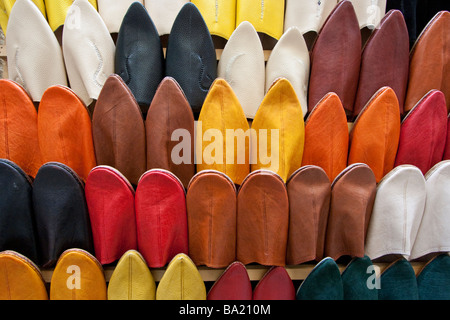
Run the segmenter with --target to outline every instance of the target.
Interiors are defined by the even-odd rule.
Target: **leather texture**
[[[235,261],[229,265],[211,287],[207,295],[207,300],[219,300],[223,301],[230,300],[253,300],[253,291],[251,282],[245,266],[240,261]]]
[[[450,160],[450,114],[449,114],[447,122],[447,127],[446,140],[446,144],[444,150],[443,159],[441,160]]]
[[[0,138],[0,158],[8,159],[17,164],[29,176],[34,178],[42,163],[41,153],[39,148],[38,131],[38,118],[37,111],[30,97],[23,87],[11,80],[4,79],[0,79],[0,98],[2,102],[2,110],[0,118],[0,125],[3,129]]]
[[[95,255],[98,261],[103,265],[113,263],[120,259],[125,252],[133,249],[137,249],[137,236],[135,212],[135,193],[134,189],[130,183],[117,169],[107,166],[97,166],[90,172],[85,185],[85,193],[92,231]]]
[[[138,250],[143,256],[151,268],[158,268],[166,266],[175,255],[182,253],[188,254],[188,233],[185,191],[181,181],[171,173],[165,170],[159,169],[152,169],[143,174],[137,186],[135,197],[135,203],[137,230]]]
[[[167,170],[171,172],[181,180],[186,189],[189,183],[195,173],[195,148],[194,150],[195,132],[194,117],[189,104],[183,91],[175,79],[166,76],[160,83],[146,117],[145,122],[146,138],[147,170],[159,168]]]
[[[405,111],[411,110],[424,95],[434,88],[444,93],[448,110],[450,110],[450,88],[447,83],[450,83],[450,53],[448,48],[450,41],[450,34],[445,31],[449,29],[450,21],[450,12],[446,11],[442,11],[437,13],[434,17],[428,24],[417,39],[411,51],[410,58],[410,68],[407,94],[405,104]]]
[[[33,101],[39,102],[43,94],[48,87],[57,84],[67,86],[67,80],[62,51],[58,41],[38,7],[30,0],[19,0],[12,8],[8,24],[8,31],[5,33],[6,37],[6,47],[8,71],[8,78],[18,83],[25,88],[30,95]]]
[[[261,279],[257,284],[253,292],[253,300],[281,300],[285,301],[292,300],[296,300],[296,294],[294,285],[288,273],[284,267],[274,267],[270,268],[264,275]]]
[[[93,112],[92,121],[92,131],[96,160],[98,165],[106,165],[111,166],[117,169],[134,185],[136,185],[140,177],[146,170],[146,134],[144,121],[142,112],[133,94],[123,80],[118,75],[112,74],[107,80],[99,96]]]
[[[240,25],[244,21],[249,21],[259,33],[267,34],[269,36],[278,40],[283,33],[285,4],[285,1],[281,0],[268,0],[262,2],[255,0],[237,0],[236,7],[236,26]]]
[[[38,250],[35,227],[34,214],[32,198],[32,181],[20,167],[11,161],[4,159],[0,159],[0,187],[2,191],[0,198],[0,251],[11,250],[19,253],[27,257],[35,263],[39,262]]]
[[[407,259],[409,258],[418,230],[424,211],[426,199],[426,188],[425,179],[419,168],[409,165],[402,165],[395,168],[383,178],[377,187],[376,196],[366,238],[365,253],[373,260],[389,259],[389,256],[398,255],[402,255]]]
[[[156,300],[156,285],[155,280],[142,255],[137,250],[129,250],[123,254],[113,272],[108,284],[108,300]]]
[[[91,169],[96,166],[96,160],[92,132],[92,123],[88,112],[84,104],[72,90],[67,87],[57,85],[51,87],[46,90],[39,105],[38,120],[38,136],[42,159],[43,163],[52,162],[59,162],[65,164],[76,172],[84,182],[85,181]]]
[[[53,267],[62,253],[66,250],[73,248],[79,248],[87,251],[93,254],[94,248],[88,209],[86,202],[84,184],[74,171],[67,166],[60,163],[50,162],[43,165],[38,172],[33,183],[33,194],[32,196],[36,229],[36,237],[40,254],[40,261],[39,265],[45,268]]]
[[[268,91],[273,82],[280,77],[286,78],[292,85],[296,93],[302,108],[304,118],[308,111],[308,93],[310,69],[310,59],[308,47],[302,34],[297,28],[293,27],[285,31],[271,52],[266,65],[266,78],[265,87]]]
[[[286,260],[287,265],[296,265],[315,260],[319,261],[323,258],[326,232],[326,227],[329,213],[331,197],[331,184],[324,170],[316,166],[303,166],[294,173],[288,180],[286,184],[287,188],[289,203],[289,229]]]
[[[371,169],[366,164],[358,163],[347,167],[332,183],[331,200],[330,211],[327,226],[325,248],[325,255],[336,260],[342,257],[363,257],[365,252],[365,242],[367,231],[373,208],[376,194],[376,184],[375,177]]]
[[[199,10],[204,18],[209,30],[212,35],[216,35],[223,38],[228,40],[231,35],[235,29],[236,21],[236,0],[221,0],[213,2],[206,0],[192,0],[191,2],[196,5]]]
[[[1,1],[0,2],[0,25],[5,35],[7,32],[7,27],[12,8],[17,0],[3,0]],[[38,8],[44,17],[45,18],[47,19],[46,10],[44,2],[44,0],[32,0],[33,2]]]
[[[95,100],[97,100],[101,90],[106,80],[114,71],[115,44],[106,26],[101,17],[94,7],[87,0],[75,0],[68,10],[62,40],[62,45],[65,63],[70,86],[88,107]],[[59,0],[54,0],[54,2],[59,2]]]
[[[339,173],[343,171],[347,166],[349,143],[349,130],[346,115],[339,97],[335,93],[331,92],[324,96],[308,115],[305,122],[305,141],[302,162],[302,166],[313,165],[320,167],[325,171],[330,181],[333,181]]]
[[[352,259],[341,273],[344,295],[343,299],[346,300],[378,300],[378,290],[376,287],[372,287],[368,285],[371,281],[370,277],[373,275],[374,266],[370,258],[366,255],[363,257],[357,257]]]
[[[399,143],[401,122],[398,101],[394,91],[388,87],[383,87],[371,98],[363,110],[356,119],[350,132],[348,164],[363,163],[367,164],[372,170],[375,175],[377,183],[389,172],[393,169],[398,148]]]
[[[224,47],[217,68],[217,76],[226,80],[233,90],[240,102],[245,114],[248,119],[253,119],[265,95],[265,60],[262,43],[253,25],[249,21],[244,21],[234,30]]]
[[[52,275],[50,286],[50,300],[107,300],[107,286],[103,268],[95,257],[85,250],[75,248],[69,249],[62,253],[58,260]]]
[[[145,0],[145,6],[149,13],[150,13],[151,17],[154,22],[160,36],[169,35],[175,19],[181,9],[185,4],[189,2],[188,0],[167,0],[163,1],[157,0]]]
[[[142,0],[119,0],[114,1],[102,0],[97,0],[98,11],[108,29],[111,34],[118,33],[123,20],[128,10],[133,3],[136,2],[143,4],[145,2]]]
[[[157,89],[165,74],[165,67],[164,54],[158,33],[156,28],[146,9],[142,4],[135,2],[130,6],[123,19],[117,39],[115,55],[115,73],[119,75],[127,85],[140,105],[144,114],[146,114]]]
[[[353,113],[355,119],[373,95],[382,87],[387,86],[393,89],[397,97],[399,104],[400,114],[404,115],[404,104],[407,88],[409,69],[409,49],[408,30],[402,13],[398,10],[391,10],[385,15],[369,37],[363,49],[358,88]]]
[[[180,10],[173,24],[166,52],[166,75],[174,78],[179,84],[183,90],[194,112],[200,112],[204,101],[210,87],[217,76],[217,59],[214,44],[207,26],[201,14],[195,5],[188,2]]]
[[[446,140],[442,138],[447,136],[447,108],[444,95],[441,91],[435,90],[430,90],[407,115],[402,121],[398,149],[395,162],[395,166],[406,164],[410,164],[419,168],[424,175],[436,164],[442,160],[445,148]]]
[[[0,300],[22,301],[41,300],[48,300],[48,295],[45,283],[40,270],[33,262],[23,255],[11,250],[7,250],[0,252]]]
[[[69,10],[74,3],[74,0],[44,0],[49,23],[53,31],[55,31],[60,27],[64,25],[67,22],[66,19],[68,15],[71,18],[78,18],[75,16],[70,16],[74,13]],[[97,11],[97,0],[89,0],[90,5]],[[80,0],[83,1],[88,2],[88,1],[84,0]],[[78,14],[77,12],[74,14]]]
[[[186,197],[186,202],[188,222],[189,242],[189,256],[196,265],[205,265],[212,268],[223,268],[229,266],[236,258],[236,211],[237,193],[235,185],[228,176],[220,172],[212,170],[206,170],[198,173],[193,177],[188,187]]]
[[[289,202],[286,187],[281,177],[271,171],[265,170],[258,170],[249,174],[249,175],[240,187],[237,196],[237,251],[236,249],[237,260],[246,265],[252,263],[270,266],[285,266],[289,223]]]
[[[341,100],[347,115],[352,115],[360,70],[361,58],[361,34],[357,18],[352,3],[347,0],[340,2],[329,15],[322,28],[319,32],[318,36],[311,50],[311,72],[309,86],[308,106],[311,110],[328,92],[335,92]]]
[[[415,271],[407,260],[403,258],[400,258],[389,265],[380,275],[380,283],[382,284],[379,290],[379,300],[389,301],[396,300],[418,300],[418,289]]]
[[[285,181],[299,168],[301,167],[304,148],[305,134],[305,126],[302,114],[301,106],[294,89],[288,80],[284,78],[279,78],[271,87],[264,98],[252,124],[252,128],[256,138],[251,140],[251,153],[250,157],[251,171],[262,169],[270,170],[276,173]]]
[[[377,27],[384,16],[386,11],[386,0],[379,0],[375,1],[369,0],[351,0],[355,10],[359,23],[360,29],[367,28],[373,31]]]
[[[448,185],[450,177],[450,161],[446,160],[440,162],[430,169],[425,176],[426,182],[426,202],[423,215],[411,253],[410,260],[425,258],[429,254],[450,252],[450,233],[448,229],[449,224],[448,219],[449,202]]]
[[[294,26],[297,27],[302,34],[310,32],[318,33],[326,19],[333,10],[337,4],[338,0],[323,0],[319,1],[311,0],[304,1],[290,0],[286,0],[286,7],[284,25],[284,32],[286,32],[289,28]]]
[[[419,296],[419,300],[449,300],[450,296],[448,290],[446,290],[450,284],[450,275],[448,271],[450,268],[450,256],[447,254],[439,254],[428,261],[418,273],[416,277]]]
[[[156,300],[206,300],[207,296],[205,284],[197,268],[190,258],[184,253],[178,254],[171,260],[158,285],[156,293]]]
[[[249,124],[244,113],[241,105],[233,90],[226,80],[217,78],[212,85],[204,103],[198,119],[197,128],[196,146],[197,172],[205,170],[216,170],[222,172],[228,176],[235,184],[240,185],[245,178],[250,172],[250,138],[241,137],[249,132]],[[228,134],[230,129],[233,135]]]
[[[302,282],[297,290],[296,295],[296,300],[343,300],[344,294],[343,290],[344,290],[340,271],[338,266],[332,258],[326,257],[319,262]]]

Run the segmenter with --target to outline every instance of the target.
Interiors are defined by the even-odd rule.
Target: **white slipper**
[[[366,27],[371,30],[378,26],[381,20],[384,16],[386,11],[386,0],[350,0],[352,3],[356,13],[359,23],[361,29]]]
[[[286,8],[284,26],[284,30],[287,31],[290,27],[294,26],[298,28],[302,34],[312,31],[318,33],[328,16],[337,4],[338,0],[290,0],[286,0]]]
[[[139,2],[143,5],[144,0],[117,0],[113,1],[107,0],[97,0],[98,9],[99,13],[106,25],[110,33],[118,33],[123,19],[127,11],[133,2]]]
[[[407,260],[411,253],[411,249],[414,242],[425,207],[426,197],[426,192],[425,179],[422,173],[417,167],[410,165],[402,165],[395,168],[383,178],[377,187],[377,192],[372,213],[367,232],[365,248],[366,253],[372,260],[389,255],[403,255]]]
[[[445,253],[450,251],[450,188],[448,187],[450,183],[450,161],[446,160],[439,163],[429,170],[425,176],[426,180],[426,194],[427,198],[425,208],[418,232],[411,253],[410,260],[414,260],[423,257],[428,254],[433,253]]]
[[[263,49],[260,39],[255,29],[250,22],[243,21],[232,34],[225,46],[218,64],[218,69],[217,73],[218,77],[225,79],[232,88],[241,104],[245,114],[248,119],[253,119],[265,95],[265,61]]]
[[[160,35],[169,35],[174,21],[179,12],[185,3],[191,2],[187,0],[145,0],[145,6],[149,13]]]
[[[297,27],[290,27],[283,35],[272,50],[266,65],[266,82],[265,87],[267,92],[276,79],[282,77],[288,79],[294,88],[301,105],[304,117],[308,110],[307,100],[310,69],[310,61],[309,52],[305,40]]]
[[[23,86],[27,91],[35,102],[39,102],[44,92],[48,87],[58,84],[67,86],[67,78],[61,48],[53,32],[38,7],[30,0],[17,0],[11,11],[6,36],[7,58],[9,79],[13,80]]]
[[[90,105],[92,101],[97,99],[102,88],[107,78],[114,72],[115,44],[104,22],[99,14],[90,3],[85,0],[75,0],[68,12],[63,35],[63,49],[67,72],[69,79],[71,89],[82,99],[86,106]]]

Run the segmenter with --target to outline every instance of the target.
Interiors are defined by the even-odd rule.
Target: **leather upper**
[[[335,92],[341,100],[347,115],[352,115],[360,70],[361,54],[361,34],[357,18],[352,3],[348,0],[340,2],[329,15],[322,28],[311,50],[311,72],[309,86],[308,108],[311,110],[328,92]]]
[[[202,105],[211,85],[217,76],[217,62],[215,48],[209,31],[201,14],[195,5],[188,2],[180,10],[174,22],[171,30],[166,53],[166,75],[174,78],[179,84],[183,90],[189,103],[194,112],[200,112]]]
[[[11,250],[7,250],[0,252],[0,289],[0,300],[19,300],[23,301],[38,300],[48,300],[48,295],[44,280],[38,267],[33,262],[23,255]]]
[[[75,1],[73,0],[45,0],[45,6],[48,18],[49,23],[53,31],[55,31],[60,27],[64,25],[67,21],[66,20],[67,16],[71,17],[76,19],[76,17],[70,15],[75,14],[69,10]],[[88,0],[90,5],[97,11],[97,0]]]
[[[305,126],[300,103],[292,86],[288,80],[284,78],[279,78],[272,86],[267,93],[259,108],[251,127],[254,130],[255,138],[251,140],[251,152],[250,157],[251,171],[262,169],[270,170],[277,173],[285,182],[291,174],[301,167],[304,148],[305,134]]]
[[[287,188],[289,203],[289,229],[286,262],[289,265],[295,265],[314,260],[319,261],[323,258],[327,223],[330,208],[331,194],[331,184],[324,170],[316,166],[303,166],[292,175],[287,182]]]
[[[302,108],[303,116],[306,116],[308,109],[308,100],[307,102],[310,70],[310,61],[309,52],[304,37],[298,28],[293,27],[285,31],[285,32],[274,47],[268,59],[266,67],[266,77],[265,88],[268,91],[274,81],[281,77],[286,78],[292,85],[296,93]]]
[[[418,289],[416,275],[414,270],[409,262],[404,258],[399,258],[386,267],[380,275],[380,281],[381,285],[379,291],[379,300],[418,300]]]
[[[388,87],[383,87],[372,97],[355,121],[350,132],[349,149],[348,164],[359,163],[365,163],[370,167],[375,175],[377,183],[390,171],[393,169],[398,148],[400,133],[400,115],[398,101],[394,91]]]
[[[244,20],[233,32],[225,45],[217,67],[217,76],[226,80],[233,90],[237,97],[247,118],[253,119],[264,97],[265,91],[265,59],[262,44],[256,30],[250,22]]]
[[[288,235],[289,219],[289,202],[286,187],[282,179],[276,174],[271,171],[265,170],[258,170],[251,173],[239,188],[237,199],[237,260],[244,264],[255,263],[271,266],[284,266],[286,262],[286,252]]]
[[[155,26],[146,9],[142,4],[135,2],[130,6],[123,19],[118,35],[115,54],[115,73],[121,77],[130,89],[138,103],[140,104],[144,114],[146,114],[154,96],[157,88],[164,76],[164,56],[162,47],[158,33]]]
[[[432,90],[424,96],[402,121],[400,135],[398,150],[395,162],[395,166],[406,164],[410,164],[419,168],[424,175],[436,164],[442,160],[445,148],[447,132],[447,108],[444,94],[437,90]]]
[[[302,162],[302,166],[311,165],[315,165],[321,167],[326,173],[330,181],[333,181],[338,174],[344,170],[347,166],[349,143],[349,132],[346,115],[339,97],[334,93],[330,92],[324,96],[309,114],[305,122],[305,141]]]
[[[75,248],[64,251],[59,258],[53,272],[50,284],[50,300],[107,300],[107,286],[103,268],[95,257],[85,250]]]
[[[450,266],[450,257],[448,254],[444,253],[431,258],[422,268],[417,275],[417,284],[419,295],[419,300],[446,300],[450,299],[449,293],[446,289],[450,283],[450,275],[448,271]]]
[[[190,1],[186,0],[167,0],[163,1],[157,0],[145,0],[145,6],[149,13],[157,28],[159,35],[167,35],[171,33],[171,29],[176,18],[176,17],[183,6]]]
[[[187,190],[186,199],[189,233],[189,256],[196,265],[204,265],[214,268],[221,268],[226,267],[236,259],[236,212],[237,192],[234,183],[224,174],[220,172],[212,170],[207,170],[197,173],[191,181]]]
[[[384,16],[386,11],[386,4],[387,0],[379,0],[375,1],[369,0],[352,0],[352,5],[353,5],[359,22],[360,28],[367,28],[371,30],[375,29],[378,25],[380,21]]]
[[[249,276],[245,267],[241,262],[237,261],[231,263],[214,283],[210,289],[207,296],[207,300],[252,300],[253,298],[252,285]]]
[[[285,4],[285,0],[267,0],[262,2],[255,0],[237,0],[236,5],[236,24],[237,26],[244,21],[249,21],[255,28],[258,32],[269,35],[269,36],[278,40],[281,36],[283,32],[284,18]]]
[[[190,258],[185,253],[179,253],[170,262],[161,279],[158,285],[156,293],[156,300],[206,300],[207,296],[205,284],[197,268]]]
[[[143,174],[136,189],[135,202],[138,246],[138,250],[143,256],[150,268],[158,268],[166,266],[178,253],[188,253],[188,232],[185,191],[181,181],[171,173],[165,170],[159,169],[152,169]]]
[[[400,114],[403,115],[404,111],[404,102],[407,88],[409,69],[409,45],[408,30],[402,13],[397,10],[391,10],[384,16],[379,24],[374,30],[363,48],[360,75],[353,113],[355,119],[369,100],[381,87],[387,86],[394,90],[399,103]]]
[[[446,160],[440,162],[430,169],[425,176],[426,182],[426,202],[423,215],[411,253],[410,260],[414,260],[424,257],[428,254],[435,253],[444,253],[450,251],[450,238],[448,228],[449,224],[448,219],[449,202],[448,185],[450,177],[450,161]]]
[[[145,2],[142,0],[127,0],[115,1],[101,0],[97,0],[98,10],[99,13],[106,25],[110,33],[118,33],[123,20],[128,10],[133,3],[136,2],[143,4]]]
[[[325,255],[336,260],[343,256],[356,257],[363,257],[365,252],[364,246],[368,227],[372,212],[376,194],[376,182],[375,177],[371,169],[365,164],[358,163],[348,167],[332,182],[331,202],[326,234],[325,251]]]
[[[402,165],[395,168],[383,178],[377,187],[376,196],[372,214],[370,220],[366,238],[365,251],[368,256],[373,260],[378,259],[388,260],[391,255],[402,255],[407,259],[409,258],[418,230],[424,211],[426,199],[426,191],[425,178],[419,169],[411,165]]]
[[[134,198],[135,193],[134,189],[130,183],[118,170],[108,166],[98,166],[90,172],[85,185],[85,193],[89,214],[93,237],[93,241],[95,250],[95,256],[102,265],[113,263],[120,259],[125,252],[133,249],[137,249],[137,237]]]
[[[98,165],[108,165],[117,169],[134,185],[136,185],[140,177],[146,170],[146,135],[144,122],[141,110],[132,93],[128,87],[118,75],[113,74],[107,80],[98,98],[92,117],[92,130],[95,149],[96,160]]]
[[[96,160],[92,133],[92,123],[88,112],[84,104],[72,90],[63,86],[56,85],[48,88],[45,92],[39,105],[38,120],[38,136],[42,159],[43,163],[54,161],[62,163],[68,166],[76,172],[84,182],[85,181],[91,169],[96,166]]]
[[[36,236],[32,195],[32,184],[31,180],[21,168],[17,164],[5,159],[0,159],[0,187],[2,191],[0,198],[0,251],[7,250],[12,250],[25,256],[35,263],[39,263],[39,255]]]
[[[221,78],[217,78],[212,85],[204,103],[198,119],[197,128],[197,143],[196,148],[197,158],[197,172],[204,170],[216,170],[224,173],[236,184],[240,185],[250,171],[250,157],[249,153],[250,143],[250,137],[247,138],[243,137],[249,130],[249,125],[240,103],[229,84]],[[228,130],[232,130],[232,135],[230,135]]]
[[[213,2],[206,0],[192,0],[191,2],[196,5],[199,10],[204,18],[209,30],[212,35],[216,35],[225,39],[229,39],[235,28],[236,22],[236,0],[222,0]]]
[[[108,29],[96,9],[87,1],[79,0],[75,0],[69,8],[65,24],[62,40],[62,45],[65,63],[70,86],[73,90],[87,106],[97,99],[104,84],[108,77],[114,73],[114,67],[115,45]],[[67,0],[62,2],[71,2],[73,1]],[[59,0],[54,0],[54,2],[59,2]]]
[[[186,189],[195,172],[195,164],[194,160],[195,156],[194,143],[195,139],[194,118],[192,110],[183,91],[175,79],[166,76],[161,82],[156,92],[149,109],[145,120],[147,165],[147,170],[158,168],[164,169],[169,171],[176,175],[182,182]]]
[[[338,2],[337,0],[306,1],[286,0],[286,6],[284,26],[285,33],[289,28],[293,26],[297,27],[302,34],[312,31],[313,32],[318,33],[326,19],[336,6]]]
[[[6,45],[8,72],[8,77],[23,86],[30,95],[33,101],[39,102],[46,89],[53,85],[60,85],[67,86],[67,79],[62,51],[57,39],[48,24],[47,21],[37,6],[30,0],[18,0],[12,8],[8,24],[8,29],[5,33],[7,41]]]
[[[64,164],[54,162],[50,162],[43,165],[38,172],[33,183],[33,194],[32,196],[36,227],[36,237],[38,244],[41,257],[39,265],[45,267],[53,267],[62,253],[68,249],[75,248],[79,248],[87,251],[93,254],[94,250],[91,227],[88,209],[85,196],[84,184],[74,171]]]
[[[0,123],[3,129],[0,138],[0,157],[11,160],[19,166],[29,176],[34,177],[42,164],[41,152],[39,148],[38,131],[38,118],[37,111],[30,97],[22,86],[11,80],[0,79],[0,98],[3,102]]]
[[[296,294],[296,300],[343,300],[344,294],[343,284],[339,268],[335,261],[331,257],[326,257],[319,262],[302,282],[298,288]]]
[[[446,11],[442,11],[437,13],[424,29],[416,41],[410,53],[410,67],[408,87],[405,104],[405,111],[411,110],[423,96],[432,89],[436,89],[442,91],[446,97],[447,109],[450,110],[450,88],[447,83],[450,83],[450,54],[448,48],[450,41],[450,35],[447,31],[450,24],[450,12]]]
[[[369,285],[374,268],[372,261],[366,254],[364,257],[357,257],[352,259],[341,273],[341,277],[344,290],[344,300],[378,300],[378,288],[369,286]]]
[[[257,284],[253,292],[253,300],[282,300],[286,301],[291,300],[296,300],[296,295],[295,288],[293,282],[290,277],[285,268],[279,266],[277,267],[273,267],[268,270]]]
[[[153,276],[145,260],[139,252],[135,250],[129,250],[122,255],[116,266],[108,284],[108,300],[156,300],[156,284]]]

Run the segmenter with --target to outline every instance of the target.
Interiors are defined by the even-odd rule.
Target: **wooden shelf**
[[[292,280],[305,280],[315,266],[315,264],[303,264],[296,266],[287,266],[285,267]],[[216,269],[200,266],[198,269],[202,277],[205,282],[215,282],[222,274],[226,268]],[[259,281],[270,268],[271,267],[256,265],[246,266],[249,277],[251,281]],[[153,276],[156,282],[160,281],[166,269],[164,268],[157,268],[155,269],[150,269]],[[40,271],[46,283],[50,283],[53,273],[53,269],[44,269]],[[104,270],[106,280],[108,283],[114,271],[114,267],[105,267]],[[423,267],[424,263],[420,262],[410,262],[417,275]],[[380,273],[390,264],[386,263],[374,263],[375,270]],[[345,270],[346,265],[338,265],[341,272]]]

